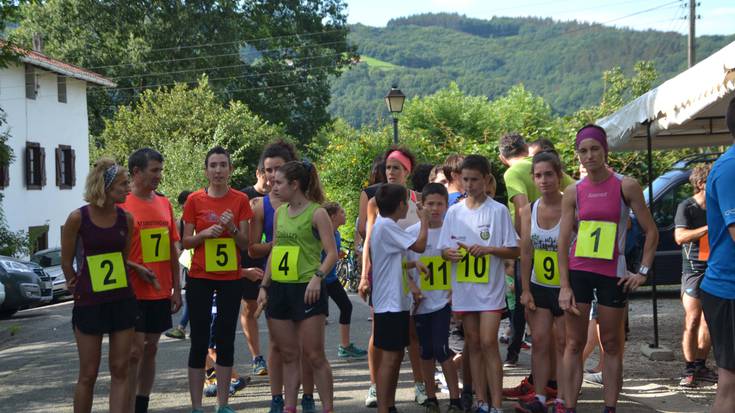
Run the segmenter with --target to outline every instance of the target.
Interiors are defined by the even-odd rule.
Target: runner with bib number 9
[[[202,395],[205,376],[204,368],[209,344],[212,300],[215,291],[217,310],[214,340],[217,348],[216,375],[221,378],[230,377],[233,364],[235,332],[239,312],[243,286],[240,271],[240,251],[248,248],[248,221],[253,215],[247,196],[229,187],[229,179],[233,169],[228,151],[218,146],[208,152],[205,159],[205,172],[210,185],[191,194],[184,207],[183,219],[184,223],[183,247],[187,249],[194,248],[186,297],[189,309],[191,328],[191,344],[188,363],[189,388],[193,412],[198,413],[202,411]],[[234,412],[227,404],[229,396],[229,380],[218,380],[217,398],[218,402],[218,413]]]
[[[463,184],[467,197],[464,201],[451,206],[447,212],[440,236],[439,246],[444,259],[452,262],[452,310],[462,318],[465,336],[470,355],[473,386],[477,396],[478,412],[482,413],[502,411],[502,368],[498,345],[498,331],[501,317],[506,307],[505,298],[505,275],[503,259],[516,259],[519,254],[517,236],[507,208],[486,195],[486,191],[491,178],[490,162],[482,155],[468,155],[460,167]]]
[[[562,201],[562,214],[558,241],[560,281],[559,304],[565,315],[566,341],[561,380],[567,412],[575,412],[583,371],[582,357],[587,337],[588,316],[595,289],[598,301],[598,320],[601,342],[605,352],[603,375],[605,413],[615,412],[622,381],[622,361],[625,336],[623,332],[627,295],[644,283],[652,265],[658,241],[657,228],[647,207],[639,184],[634,179],[613,173],[606,166],[608,152],[607,137],[604,129],[596,125],[587,125],[577,132],[575,145],[578,158],[589,174],[585,178],[565,189]],[[637,274],[628,273],[623,253],[630,208],[632,209],[645,233],[645,243],[640,268]]]
[[[563,176],[561,161],[555,151],[544,151],[533,156],[531,169],[533,180],[541,195],[539,199],[520,209],[521,231],[521,275],[522,287],[521,302],[525,308],[528,321],[534,336],[532,351],[532,369],[534,376],[535,397],[527,401],[520,401],[515,411],[527,413],[545,413],[548,394],[544,391],[550,377],[561,377],[560,369],[564,351],[565,331],[563,312],[559,306],[559,279],[557,245],[561,212],[562,195],[560,191],[560,182]],[[555,358],[551,350],[556,352]]]
[[[130,186],[127,171],[109,158],[102,158],[95,163],[87,176],[84,197],[89,204],[71,212],[64,225],[61,247],[62,267],[68,288],[74,298],[74,306],[72,312],[72,325],[76,339],[79,358],[79,374],[74,394],[74,412],[91,412],[94,388],[99,369],[103,334],[109,334],[109,362],[111,379],[109,399],[109,411],[114,413],[123,412],[127,403],[128,391],[127,383],[130,348],[133,341],[137,307],[125,262],[129,253],[133,221],[132,216],[115,205],[123,202],[130,191]],[[76,271],[72,264],[76,260]]]
[[[324,277],[334,266],[338,257],[331,221],[326,211],[319,205],[325,200],[315,166],[308,162],[291,161],[280,167],[276,173],[272,186],[271,194],[284,202],[275,212],[273,246],[267,263],[258,298],[258,306],[265,306],[271,336],[282,358],[284,371],[289,373],[285,378],[285,412],[295,413],[300,381],[300,364],[304,362],[309,364],[325,412],[333,411],[333,384],[332,371],[325,354],[325,317],[328,313],[328,298]],[[324,260],[320,259],[322,250],[326,253]]]

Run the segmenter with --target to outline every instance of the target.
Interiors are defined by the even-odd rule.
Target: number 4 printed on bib
[[[298,281],[299,277],[298,268],[299,246],[275,246],[272,251],[271,262],[271,272],[273,280],[278,281]]]

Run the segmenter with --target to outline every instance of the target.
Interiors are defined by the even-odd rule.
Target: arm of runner
[[[576,187],[571,185],[563,192],[562,203],[562,213],[560,221],[560,231],[557,245],[560,280],[559,305],[562,310],[570,312],[575,315],[580,316],[581,314],[577,308],[576,304],[569,280],[569,254],[572,235],[574,228],[574,224],[576,208]]]
[[[184,234],[182,238],[182,244],[185,249],[193,249],[203,244],[205,239],[212,238],[217,238],[223,232],[223,228],[220,224],[215,224],[204,230],[195,234],[194,233],[194,224],[192,223],[185,222],[184,229]]]
[[[645,235],[645,240],[642,258],[641,259],[641,266],[651,267],[653,263],[658,243],[658,230],[644,199],[641,186],[633,178],[623,178],[622,186],[623,196],[629,200],[630,206],[638,220]],[[621,279],[618,284],[623,284],[626,291],[635,291],[642,284],[646,281],[646,276],[635,274]]]
[[[690,242],[696,241],[703,237],[708,231],[708,226],[706,225],[701,227],[693,229],[681,228],[675,228],[674,237],[677,244],[679,245]]]
[[[249,228],[250,232],[248,246],[248,253],[251,258],[260,258],[267,257],[270,253],[273,243],[271,242],[262,243],[261,241],[264,233],[264,211],[262,198],[254,198],[251,205],[254,215],[250,223]]]
[[[66,282],[67,288],[73,296],[74,290],[77,280],[77,275],[73,267],[73,263],[75,256],[75,251],[78,233],[81,223],[81,212],[77,209],[70,213],[64,225],[61,238],[61,266]]]
[[[357,230],[361,237],[364,239],[366,235],[367,220],[368,204],[368,197],[365,191],[361,191],[360,195],[359,204],[358,217]]]
[[[414,243],[409,247],[410,250],[419,253],[424,253],[428,239],[428,235],[429,219],[430,214],[428,209],[421,209],[418,213],[420,220],[421,224],[419,233],[418,237]]]
[[[369,275],[371,267],[369,245],[373,226],[377,216],[377,205],[374,198],[368,202],[366,217],[366,225],[365,236],[363,246],[361,279],[358,288],[359,295],[366,301],[370,286],[369,283]]]
[[[258,308],[255,313],[259,315],[262,310],[267,304],[268,299],[267,290],[270,286],[272,281],[271,278],[271,264],[272,254],[269,254],[266,263],[264,274],[259,289],[259,293],[257,298]],[[277,235],[274,230],[273,239],[273,243],[277,242],[276,241]],[[274,216],[274,227],[276,226],[277,218],[277,213]]]
[[[530,291],[530,284],[533,254],[533,246],[531,238],[531,207],[528,205],[520,209],[520,215],[516,217],[520,222],[521,229],[520,252],[520,263],[522,292],[521,297],[521,302],[529,311],[535,311],[536,307],[533,297]]]
[[[337,258],[337,251],[333,228],[328,213],[322,208],[318,208],[314,213],[312,220],[312,225],[317,228],[322,245],[323,250],[326,254],[319,267],[319,271],[323,274],[328,274],[336,264]],[[322,278],[314,275],[309,282],[305,292],[304,301],[307,305],[311,305],[318,301],[321,294]]]
[[[522,208],[529,204],[529,201],[527,195],[522,193],[518,193],[511,198],[511,202],[513,203],[515,220],[514,225],[517,234],[520,234],[521,228],[520,219],[519,221],[520,212],[521,208]]]

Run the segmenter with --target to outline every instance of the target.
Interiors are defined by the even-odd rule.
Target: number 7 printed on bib
[[[170,259],[170,241],[168,228],[162,227],[156,228],[140,229],[141,250],[144,263],[167,261]]]

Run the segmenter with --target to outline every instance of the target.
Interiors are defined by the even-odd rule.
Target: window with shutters
[[[27,142],[25,153],[25,165],[26,173],[25,180],[27,189],[41,189],[46,183],[45,158],[45,149],[41,147],[39,143]]]
[[[67,80],[66,76],[61,75],[57,75],[57,84],[58,102],[63,103],[67,103],[67,84],[66,80]]]
[[[69,145],[60,145],[55,149],[56,167],[56,185],[62,189],[70,189],[74,187],[76,183],[75,168],[75,152]]]
[[[25,64],[25,78],[26,98],[35,100],[37,96],[38,92],[38,87],[35,68],[29,64]]]

